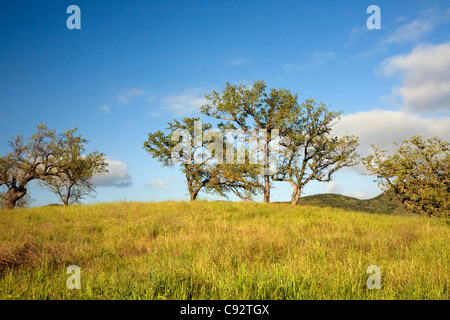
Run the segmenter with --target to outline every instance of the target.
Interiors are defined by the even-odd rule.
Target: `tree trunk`
[[[10,188],[5,195],[3,208],[9,210],[14,209],[16,206],[17,201],[19,200],[26,195],[27,190],[24,188]]]
[[[198,193],[198,191],[191,191],[190,194],[190,201],[195,201],[197,197]]]
[[[270,177],[267,175],[265,175],[264,178],[265,183],[264,188],[264,203],[270,203]]]
[[[301,192],[300,188],[296,187],[294,187],[294,189],[291,200],[291,205],[294,206],[298,204],[300,198]]]
[[[69,205],[70,198],[71,194],[71,190],[73,186],[73,183],[72,183],[68,186],[67,191],[67,192],[63,200],[64,204],[64,206],[68,207]]]
[[[269,168],[270,170],[269,157],[269,144],[268,135],[271,134],[270,129],[266,136],[266,139],[264,149],[264,203],[270,203],[270,187],[271,189],[270,183]]]

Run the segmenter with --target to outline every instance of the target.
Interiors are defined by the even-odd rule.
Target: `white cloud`
[[[147,186],[154,188],[159,188],[165,185],[166,183],[163,181],[159,179],[154,179],[148,183]]]
[[[103,187],[111,186],[118,187],[126,187],[131,186],[132,183],[130,175],[128,173],[128,168],[126,164],[120,161],[109,159],[105,159],[108,164],[107,169],[109,172],[101,175],[97,175],[93,177],[93,182],[96,186]]]
[[[144,90],[135,88],[131,89],[129,89],[122,92],[118,95],[116,96],[116,100],[117,100],[123,103],[128,103],[132,99],[138,97],[145,98],[145,100],[150,101],[151,97],[148,96],[148,92]]]
[[[351,197],[353,197],[361,200],[364,199],[370,199],[376,196],[380,193],[379,189],[376,193],[368,194],[364,192],[358,191],[354,192],[352,191],[344,193],[344,195]]]
[[[415,135],[422,135],[426,138],[437,136],[441,139],[448,141],[450,140],[450,117],[432,118],[426,118],[416,114],[411,113],[406,110],[392,111],[376,109],[368,111],[359,112],[342,116],[340,121],[333,128],[334,132],[339,135],[346,134],[353,134],[359,137],[359,145],[358,151],[363,157],[372,152],[371,144],[375,144],[377,147],[392,152],[398,148],[392,142],[400,142],[410,138]]]
[[[398,43],[413,41],[419,41],[424,34],[432,30],[434,26],[433,20],[427,19],[419,18],[407,24],[405,24],[399,27],[386,38],[383,42],[383,44]]]
[[[112,111],[111,110],[111,109],[109,105],[103,105],[102,107],[101,105],[101,110],[106,114]]]
[[[383,45],[399,43],[416,42],[420,41],[426,34],[430,34],[433,30],[441,27],[444,28],[446,27],[441,25],[450,22],[450,8],[443,8],[438,6],[434,6],[419,12],[419,17],[411,22],[401,25],[388,35],[380,44]],[[402,21],[406,19],[402,18],[396,21]]]
[[[417,111],[425,112],[444,111],[450,111],[450,42],[439,45],[423,45],[416,47],[409,55],[399,55],[387,59],[380,65],[385,75],[390,76],[399,73],[403,76],[403,86],[395,89],[402,97],[407,107]]]
[[[312,62],[317,65],[317,64],[321,64],[325,63],[336,55],[335,54],[333,51],[325,52],[323,52],[315,51],[313,55]]]
[[[347,46],[352,44],[356,42],[356,40],[363,36],[366,32],[370,31],[365,24],[364,26],[354,27],[350,32],[348,38],[349,36],[349,40],[344,44]]]
[[[369,190],[365,190],[351,191],[347,189],[352,188],[356,188],[352,184],[348,182],[348,172],[345,177],[341,176],[338,178],[344,183],[342,184],[346,187],[342,187],[340,182],[333,181],[326,183],[326,193],[339,194],[346,196],[353,197],[359,199],[368,199],[372,198],[376,196],[380,193],[379,189],[375,189],[375,191]]]
[[[333,181],[326,183],[326,192],[328,193],[332,193],[341,194],[342,192],[342,188],[337,182]]]
[[[191,113],[198,112],[201,106],[207,103],[206,99],[203,94],[199,89],[191,89],[179,95],[174,95],[167,97],[163,99],[163,103],[167,106],[169,110],[174,112],[178,115],[183,115]]]
[[[171,183],[177,182],[176,181],[176,179],[171,178],[167,178],[164,180],[158,179],[154,179],[148,183],[146,183],[146,186],[150,188],[154,188],[158,189],[163,187]]]

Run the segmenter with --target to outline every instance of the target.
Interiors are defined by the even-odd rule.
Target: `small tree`
[[[169,134],[159,131],[153,133],[149,133],[148,138],[144,143],[143,148],[159,161],[165,166],[170,167],[181,164],[181,171],[185,174],[189,194],[191,201],[195,201],[201,189],[208,184],[212,176],[206,161],[202,161],[201,163],[193,164],[193,160],[196,152],[203,147],[203,143],[195,144],[192,137],[195,133],[195,123],[200,118],[184,118],[181,124],[178,120],[174,119],[174,123],[168,123],[167,131],[169,129]],[[204,124],[202,129],[206,130],[211,128],[211,124]],[[177,151],[175,149],[180,143],[183,144],[183,148]],[[177,138],[174,134],[178,134]]]
[[[7,188],[2,200],[4,209],[14,209],[19,201],[27,194],[27,185],[30,181],[51,175],[55,167],[55,159],[58,154],[58,150],[60,143],[54,130],[49,130],[43,123],[37,126],[38,131],[30,136],[27,142],[20,134],[11,140],[10,139],[9,145],[12,150],[4,156],[0,158],[0,185]]]
[[[94,151],[86,155],[82,155],[85,151],[85,144],[89,141],[79,136],[75,136],[77,128],[73,130],[69,130],[62,134],[60,138],[60,145],[58,157],[55,160],[55,166],[52,171],[52,175],[45,176],[40,183],[58,196],[65,206],[77,203],[86,196],[95,192],[94,185],[91,178],[95,175],[102,174],[108,172],[106,168],[108,164],[106,163],[104,154]]]
[[[310,181],[329,182],[336,171],[346,166],[354,166],[358,157],[355,150],[358,145],[358,138],[354,136],[345,136],[341,137],[333,136],[331,131],[334,123],[339,118],[340,112],[329,111],[326,105],[322,104],[318,105],[310,98],[302,104],[292,108],[290,117],[282,123],[280,131],[282,160],[274,180],[288,182],[293,188],[291,204],[296,205],[300,198],[303,187]]]
[[[362,159],[363,163],[371,175],[376,175],[379,188],[390,197],[401,201],[405,206],[407,210],[427,217],[448,217],[450,213],[450,150],[449,143],[436,137],[426,140],[419,135],[408,140],[404,140],[397,150],[393,155],[387,156],[385,151],[373,146],[374,153]]]

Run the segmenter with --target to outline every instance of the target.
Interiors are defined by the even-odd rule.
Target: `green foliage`
[[[378,214],[401,215],[407,216],[415,214],[406,211],[402,204],[383,193],[371,199],[360,199],[339,194],[326,193],[328,194],[318,194],[301,197],[298,202],[298,205],[337,208],[349,211],[375,213]]]
[[[363,163],[372,175],[376,175],[378,184],[381,190],[385,192],[389,190],[394,194],[395,198],[402,202],[408,210],[425,216],[448,217],[450,213],[450,152],[449,143],[441,140],[436,137],[431,139],[425,140],[420,136],[415,136],[410,139],[402,142],[395,154],[386,156],[386,151],[381,151],[373,145],[374,153],[363,159]]]
[[[326,105],[323,104],[317,105],[313,99],[309,99],[300,105],[295,105],[290,112],[291,118],[283,123],[284,127],[280,134],[282,147],[281,152],[283,155],[279,170],[274,179],[280,181],[286,181],[290,183],[293,188],[293,192],[291,202],[293,205],[297,204],[300,198],[303,187],[311,181],[327,182],[331,181],[333,174],[338,170],[344,167],[355,165],[358,158],[355,150],[358,145],[358,138],[354,136],[348,136],[338,137],[331,134],[332,127],[334,123],[339,116],[340,112],[329,111]]]
[[[82,154],[85,152],[85,145],[89,141],[79,136],[75,136],[76,128],[73,130],[69,130],[62,134],[60,138],[60,145],[57,156],[54,160],[54,167],[50,175],[45,176],[41,181],[41,184],[57,195],[66,206],[79,202],[84,196],[92,194],[95,191],[92,179],[94,175],[102,174],[108,172],[104,154],[94,151],[86,155]]]
[[[215,165],[213,168],[211,183],[206,185],[205,192],[219,195],[227,198],[230,192],[242,199],[246,201],[253,201],[253,197],[259,194],[262,189],[261,183],[259,180],[259,170],[257,165],[245,164],[225,164]]]
[[[221,132],[216,131],[217,134],[205,134],[212,129],[212,125],[208,123],[201,123],[199,118],[184,118],[182,123],[175,119],[173,123],[168,123],[168,134],[158,131],[154,133],[149,133],[148,140],[144,142],[144,149],[165,166],[170,167],[178,164],[185,177],[191,201],[196,200],[198,195],[201,190],[211,193],[216,193],[222,196],[226,196],[231,192],[244,199],[250,199],[256,192],[252,186],[256,185],[254,170],[248,164],[238,165],[230,165],[224,164],[225,156],[223,149],[226,142]],[[215,143],[216,147],[208,151],[207,149]]]
[[[4,156],[0,157],[0,187],[4,187],[8,190],[2,195],[2,209],[12,209],[19,205],[23,205],[27,202],[24,198],[27,193],[27,184],[34,180],[39,180],[62,198],[63,202],[67,205],[80,199],[85,194],[92,191],[92,186],[89,179],[95,174],[104,172],[105,163],[103,154],[94,152],[87,156],[82,155],[87,140],[74,136],[76,130],[70,130],[62,134],[56,134],[55,130],[48,129],[45,124],[39,124],[37,128],[37,132],[32,134],[28,140],[19,135],[13,138],[9,143],[11,150]]]
[[[277,90],[272,88],[269,93],[265,92],[267,87],[264,81],[255,81],[252,87],[248,87],[244,84],[238,85],[232,85],[227,82],[226,87],[221,94],[215,91],[205,95],[209,103],[201,107],[201,110],[205,115],[227,121],[221,123],[221,127],[225,127],[231,129],[241,129],[248,132],[251,128],[271,130],[278,128],[282,122],[291,117],[290,109],[297,104],[297,94],[293,95],[289,90],[283,89]]]
[[[267,131],[267,142],[257,146],[266,153],[266,160],[260,173],[264,175],[264,183],[256,186],[264,191],[264,202],[270,202],[270,180],[286,181],[294,188],[292,196],[292,204],[296,204],[300,197],[302,188],[312,180],[324,182],[330,181],[334,172],[344,167],[356,164],[357,156],[355,150],[358,144],[356,136],[344,136],[339,138],[331,135],[331,128],[340,113],[331,111],[323,104],[317,106],[314,100],[310,99],[301,104],[297,103],[298,94],[292,94],[289,90],[283,89],[277,90],[272,88],[268,93],[264,81],[255,81],[252,87],[232,85],[228,83],[222,93],[214,91],[206,97],[210,104],[203,105],[201,110],[205,114],[224,121],[219,124],[221,129],[262,130]],[[282,158],[277,174],[269,174],[270,161],[277,157],[279,150],[272,146],[270,142],[280,138]],[[280,136],[272,135],[276,129]]]
[[[183,171],[186,177],[191,200],[195,200],[198,193],[203,187],[206,192],[215,193],[224,196],[231,192],[243,199],[250,200],[260,192],[264,192],[264,202],[270,202],[271,180],[286,181],[293,185],[292,205],[297,203],[304,185],[314,180],[325,182],[330,181],[333,173],[343,167],[355,165],[357,157],[355,150],[358,144],[355,136],[336,137],[331,135],[331,129],[334,120],[339,117],[340,113],[331,111],[323,104],[317,106],[311,98],[300,105],[297,101],[298,96],[285,89],[267,89],[264,81],[255,81],[251,88],[243,84],[238,86],[227,83],[225,88],[221,93],[214,91],[205,95],[208,103],[201,107],[201,113],[222,121],[218,124],[221,134],[220,141],[218,136],[198,137],[206,130],[211,129],[212,125],[206,124],[200,129],[195,129],[195,122],[200,118],[185,118],[182,123],[176,120],[167,127],[169,135],[159,131],[149,134],[148,139],[144,144],[144,149],[166,166],[174,166],[174,155],[184,163]],[[195,161],[197,152],[201,153],[212,143],[216,145],[210,157],[203,157],[201,161]],[[236,147],[235,137],[229,138],[226,133],[238,133],[246,135],[238,144],[248,146],[243,148]],[[233,153],[246,160],[242,163],[236,163],[234,158],[229,160],[229,147]],[[279,167],[279,143],[283,146],[281,165]],[[249,161],[250,157],[255,160],[255,153],[263,156],[257,162]],[[185,137],[180,143],[180,135]],[[227,155],[222,154],[225,147]]]
[[[292,118],[291,110],[297,103],[297,94],[292,94],[289,90],[283,89],[277,90],[272,88],[268,93],[264,81],[255,81],[251,88],[243,84],[238,86],[227,83],[225,89],[220,93],[213,91],[209,94],[204,95],[209,103],[201,107],[201,112],[206,115],[224,121],[219,124],[219,128],[223,130],[241,130],[245,132],[256,132],[264,130],[268,136],[266,140],[263,144],[258,144],[258,148],[264,152],[267,159],[271,159],[276,151],[271,145],[271,141],[276,140],[276,135],[272,133],[276,130],[280,130],[287,127],[286,122]],[[269,160],[260,165],[260,175],[264,175],[264,182],[256,183],[257,179],[252,178],[248,186],[249,190],[257,188],[264,191],[264,202],[270,202],[270,178],[268,173],[270,168]]]
[[[43,123],[37,126],[37,132],[32,134],[27,141],[19,135],[10,140],[9,145],[12,150],[4,156],[0,157],[0,186],[8,188],[2,199],[4,209],[12,209],[16,206],[17,202],[25,196],[27,192],[27,185],[31,180],[41,179],[46,176],[50,175],[55,165],[54,161],[58,154],[58,150],[60,146],[60,142],[54,130],[48,129]]]
[[[199,118],[184,118],[182,123],[175,119],[173,123],[169,122],[166,130],[170,131],[168,134],[158,131],[154,133],[149,133],[148,140],[144,142],[144,149],[165,166],[172,167],[176,164],[181,164],[181,170],[184,174],[186,178],[189,193],[192,201],[196,200],[199,192],[209,182],[211,175],[208,164],[204,162],[193,164],[195,153],[205,145],[201,140],[199,145],[191,138],[197,134],[194,122],[199,121]],[[212,127],[208,124],[204,124],[201,130]],[[183,147],[176,150],[177,146]]]

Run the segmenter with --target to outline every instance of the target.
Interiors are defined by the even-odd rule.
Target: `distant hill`
[[[64,206],[62,204],[52,203],[47,205],[41,206],[44,207],[60,207]]]
[[[400,215],[411,215],[402,206],[400,202],[391,199],[383,193],[371,199],[362,200],[353,197],[336,194],[329,194],[320,194],[302,197],[299,201],[299,205],[310,205],[314,206],[338,208],[351,211],[360,211],[364,212],[385,214]]]

